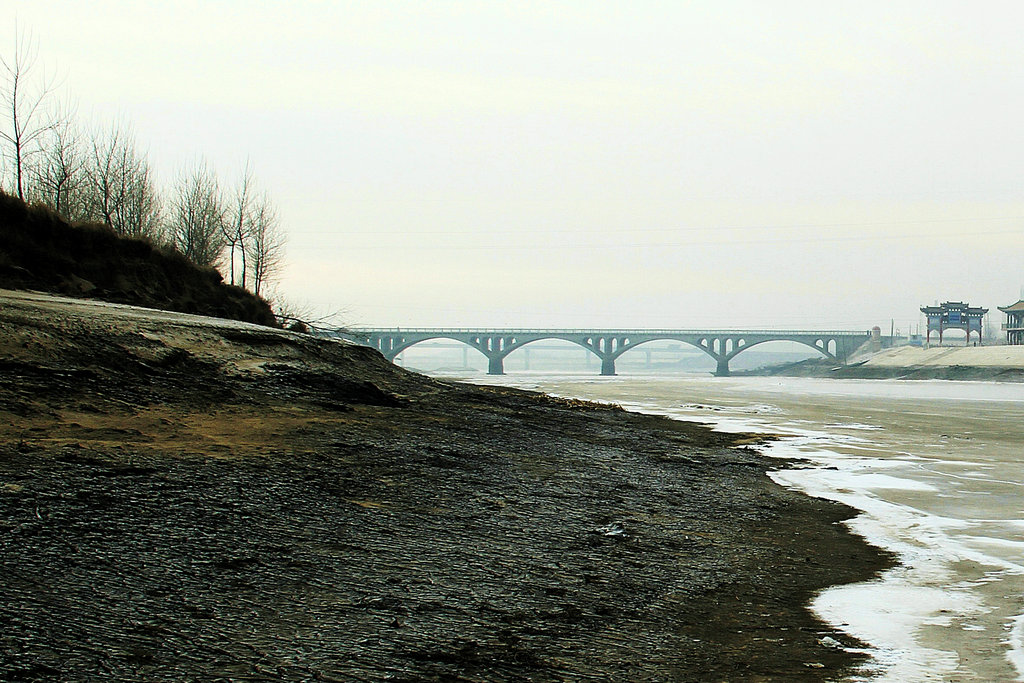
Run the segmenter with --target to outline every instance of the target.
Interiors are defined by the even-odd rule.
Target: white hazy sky
[[[275,201],[288,234],[287,264],[280,287],[286,298],[355,325],[422,326],[657,327],[753,326],[858,328],[918,323],[918,306],[949,298],[992,308],[1017,301],[1024,277],[1024,2],[974,0],[786,1],[366,2],[207,2],[0,0],[5,53],[10,53],[15,21],[38,42],[41,62],[60,75],[82,119],[128,121],[160,175],[169,181],[180,166],[202,155],[230,183],[248,158]]]

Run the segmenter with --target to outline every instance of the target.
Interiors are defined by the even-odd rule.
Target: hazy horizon
[[[12,1],[0,53],[12,51],[15,21],[38,42],[40,62],[60,76],[82,119],[127,121],[163,179],[201,155],[230,184],[248,159],[276,204],[289,239],[280,288],[286,298],[352,325],[506,327],[752,327],[884,329],[917,325],[919,306],[954,299],[996,310],[1018,300],[1024,280],[1019,252],[1024,224],[1024,90],[1023,6],[1015,2],[636,2],[408,3],[398,2],[105,2]]]

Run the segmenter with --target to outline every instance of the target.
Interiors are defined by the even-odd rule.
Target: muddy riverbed
[[[460,385],[401,371],[369,349],[236,323],[2,291],[0,314],[0,679],[11,681],[112,680],[453,681],[559,680],[816,681],[835,678],[861,662],[850,637],[817,621],[806,606],[824,586],[865,579],[892,561],[844,529],[852,509],[783,489],[764,474],[779,464],[743,445],[750,437],[712,432],[705,427],[511,389]]]

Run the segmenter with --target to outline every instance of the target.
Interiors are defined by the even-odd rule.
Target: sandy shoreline
[[[0,292],[0,527],[0,678],[7,680],[510,680],[823,680],[850,670],[863,656],[830,646],[826,637],[857,645],[812,617],[805,606],[822,587],[868,578],[891,561],[837,524],[851,509],[785,490],[764,474],[779,463],[704,427],[507,389],[452,384],[401,371],[368,349],[240,324]]]

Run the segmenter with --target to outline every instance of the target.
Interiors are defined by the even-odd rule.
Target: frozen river
[[[770,473],[778,483],[851,505],[862,513],[849,523],[854,531],[901,556],[901,564],[875,581],[830,589],[819,595],[811,607],[824,619],[873,646],[874,665],[854,681],[1008,681],[1024,679],[1024,385],[991,383],[775,378],[718,378],[697,376],[593,377],[522,374],[479,380],[545,391],[557,395],[618,403],[630,409],[715,424],[721,430],[773,433],[784,437],[764,449],[778,458],[803,458],[814,465]]]

